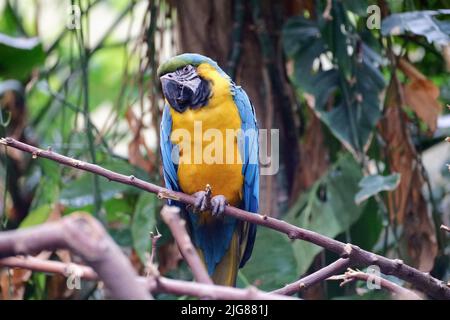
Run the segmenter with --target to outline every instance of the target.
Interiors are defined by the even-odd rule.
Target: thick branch
[[[450,288],[444,282],[416,269],[404,264],[401,260],[393,260],[361,249],[355,245],[345,244],[336,240],[305,229],[300,228],[281,220],[248,212],[231,206],[227,206],[224,213],[237,219],[264,226],[286,234],[292,239],[300,239],[315,244],[328,250],[336,253],[343,258],[349,258],[354,266],[361,266],[375,265],[379,266],[382,273],[389,275],[394,275],[413,284],[418,288],[433,298],[444,299],[450,299]],[[186,204],[194,205],[195,198],[189,195],[183,193],[171,191],[134,177],[122,175],[95,165],[84,162],[60,155],[50,150],[43,150],[20,142],[11,138],[3,138],[0,142],[6,145],[32,154],[36,157],[40,156],[60,163],[69,166],[103,176],[110,180],[134,186],[146,191],[157,194],[159,198],[165,198],[177,200]]]
[[[180,218],[179,212],[179,208],[165,205],[161,211],[161,215],[164,221],[169,227],[176,242],[184,258],[191,269],[196,281],[202,283],[209,284],[213,283],[203,263],[197,253],[185,228],[185,221]]]
[[[341,286],[346,284],[355,280],[359,280],[372,283],[373,284],[379,284],[380,287],[385,289],[391,292],[395,297],[399,299],[410,300],[422,300],[422,298],[415,293],[388,280],[379,276],[373,274],[369,274],[361,271],[356,271],[349,268],[347,272],[343,275],[334,276],[329,278],[329,280],[343,280]]]
[[[288,295],[292,295],[301,290],[305,289],[330,277],[331,276],[338,274],[350,266],[350,259],[342,259],[342,258],[329,265],[309,275],[304,277],[293,283],[289,284],[282,288],[270,292],[276,294]]]
[[[147,299],[151,298],[145,287],[138,283],[136,273],[128,260],[119,248],[105,231],[99,222],[89,215],[74,214],[55,222],[51,222],[35,227],[12,231],[0,232],[0,258],[18,255],[33,254],[45,250],[68,249],[78,255],[89,265],[93,268],[105,285],[110,296],[117,299]]]

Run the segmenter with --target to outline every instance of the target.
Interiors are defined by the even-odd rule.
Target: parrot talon
[[[227,206],[227,201],[225,197],[222,195],[216,195],[218,196],[214,196],[211,201],[212,211],[211,210],[212,215],[218,217],[222,216],[225,210],[226,204]]]
[[[211,196],[209,192],[205,191],[199,191],[195,193],[194,192],[193,197],[195,197],[195,202],[193,206],[194,210],[194,212],[201,212],[205,211],[209,209],[211,205]]]

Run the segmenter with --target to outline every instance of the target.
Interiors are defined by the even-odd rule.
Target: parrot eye
[[[188,72],[189,71],[189,67],[187,66],[186,65],[183,69],[184,72]]]

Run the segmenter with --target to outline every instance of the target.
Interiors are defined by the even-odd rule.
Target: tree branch
[[[158,241],[161,237],[162,236],[156,228],[157,233],[156,235],[152,232],[150,232],[151,244],[152,244],[151,248],[151,253],[146,264],[146,275],[149,276],[153,271],[157,269],[156,265],[155,264],[155,259],[157,247],[157,243]]]
[[[98,276],[96,272],[91,268],[87,266],[76,264],[70,263],[66,263],[55,261],[44,260],[31,256],[17,256],[15,257],[11,257],[0,259],[0,266],[4,267],[15,268],[20,268],[35,271],[50,273],[54,273],[59,274],[66,277],[70,275],[71,270],[79,270],[79,274],[81,278],[88,280],[98,280]]]
[[[184,258],[191,269],[192,272],[196,281],[202,283],[209,284],[213,283],[206,269],[190,239],[185,227],[185,221],[180,218],[178,207],[169,206],[165,205],[161,211],[162,218],[169,227],[176,242]]]
[[[343,280],[340,286],[344,286],[346,284],[355,280],[359,280],[376,284],[379,284],[379,286],[389,291],[396,297],[400,299],[409,300],[422,300],[422,298],[415,293],[388,280],[379,276],[373,274],[369,274],[361,271],[357,271],[349,268],[345,274],[331,277],[327,280]]]
[[[89,215],[74,214],[55,222],[51,222],[30,228],[19,230],[0,232],[0,258],[18,255],[32,254],[45,250],[68,249],[81,257],[98,274],[99,278],[103,281],[108,292],[114,299],[148,299],[152,297],[143,285],[138,283],[136,273],[128,260],[119,248],[105,231],[99,222]],[[22,266],[28,262],[21,261]]]
[[[236,288],[218,285],[198,283],[188,281],[176,280],[163,277],[152,277],[147,279],[148,288],[152,292],[161,292],[179,295],[186,295],[201,298],[220,300],[279,300],[294,299],[284,295],[280,295],[261,291],[254,287],[250,287],[243,289]]]
[[[240,289],[223,286],[197,283],[186,281],[176,280],[150,274],[148,277],[138,277],[138,282],[146,287],[146,289],[154,293],[164,293],[178,295],[186,295],[194,297],[224,300],[281,300],[289,298],[281,295],[263,292],[253,287],[245,289]],[[0,259],[0,266],[15,268],[21,268],[40,272],[61,274],[60,275],[68,277],[69,273],[68,271],[70,267],[77,270],[81,270],[79,277],[88,280],[98,280],[97,274],[91,267],[72,263],[68,264],[63,262],[43,260],[30,256],[24,257],[12,257]]]
[[[270,217],[248,212],[231,206],[227,206],[224,213],[237,219],[264,226],[286,234],[292,239],[300,239],[317,245],[328,250],[338,254],[342,258],[346,258],[350,259],[351,265],[362,267],[371,265],[375,265],[379,266],[382,273],[389,275],[394,275],[414,285],[420,290],[434,298],[441,299],[450,299],[450,288],[444,282],[437,279],[426,273],[420,271],[405,264],[399,259],[394,260],[363,250],[357,246],[350,244],[345,244],[341,242],[309,230],[303,229],[283,221]],[[175,192],[131,176],[126,176],[98,166],[61,155],[50,150],[43,150],[18,141],[11,138],[1,138],[0,143],[32,154],[36,157],[40,156],[60,163],[69,166],[96,174],[100,175],[110,180],[133,186],[149,192],[157,194],[159,198],[173,199],[186,204],[194,205],[195,197],[179,192]]]
[[[288,295],[292,295],[299,291],[307,288],[330,277],[339,273],[348,268],[350,264],[350,260],[341,258],[329,265],[311,274],[304,277],[293,283],[289,284],[282,288],[270,292],[276,294]]]
[[[447,231],[445,232],[450,232],[450,228],[449,227],[445,225],[441,225],[440,228],[442,230]]]

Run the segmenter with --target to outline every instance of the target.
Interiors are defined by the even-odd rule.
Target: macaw
[[[238,269],[244,266],[250,257],[252,252],[256,234],[256,225],[241,221],[223,214],[226,205],[232,205],[253,213],[258,213],[259,197],[258,131],[254,108],[245,91],[234,83],[215,61],[200,54],[186,53],[171,58],[160,66],[157,73],[160,79],[165,100],[160,130],[160,144],[165,184],[168,189],[194,195],[196,199],[194,206],[186,206],[169,199],[170,204],[179,206],[183,212],[192,240],[214,283],[224,285],[235,286]],[[236,139],[231,140],[231,148],[219,145],[219,155],[223,150],[223,158],[236,159],[236,161],[192,161],[192,155],[187,156],[183,153],[188,149],[203,153],[207,147],[201,137],[195,135],[195,123],[200,123],[204,133],[211,128],[226,136],[231,128],[239,133]],[[177,140],[175,136],[179,129],[190,134],[191,140],[183,141]]]

